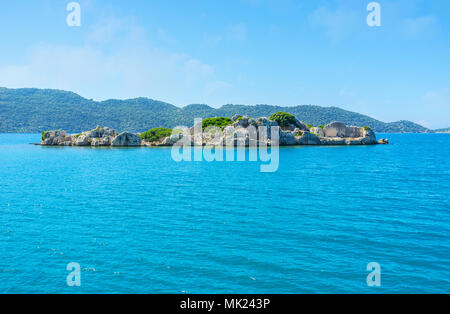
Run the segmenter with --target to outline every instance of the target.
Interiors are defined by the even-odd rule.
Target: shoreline
[[[92,130],[70,135],[63,130],[43,131],[41,137],[41,142],[36,145],[47,146],[69,146],[114,147],[169,147],[173,146],[194,147],[259,147],[292,146],[340,146],[389,144],[389,140],[384,138],[378,139],[370,127],[348,126],[341,122],[334,122],[316,127],[304,123],[288,113],[280,112],[268,117],[261,117],[256,119],[245,116],[236,115],[231,118],[221,117],[195,120],[194,124],[191,128],[180,126],[175,129],[155,128],[143,133],[118,132],[112,128],[98,126]]]

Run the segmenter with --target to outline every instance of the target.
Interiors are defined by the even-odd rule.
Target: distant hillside
[[[450,126],[449,128],[439,129],[438,129],[433,132],[438,133],[450,133]]]
[[[12,89],[0,88],[0,132],[5,133],[22,132],[39,132],[52,129],[63,129],[69,132],[77,132],[94,128],[98,125],[110,127],[122,131],[142,132],[155,127],[166,127],[171,128],[181,125],[191,126],[195,117],[206,118],[220,116],[231,117],[235,114],[246,114],[252,117],[268,116],[279,111],[284,111],[293,114],[303,121],[316,126],[326,124],[333,121],[340,121],[349,125],[368,126],[379,133],[420,133],[433,131],[409,121],[402,121],[390,123],[385,123],[364,115],[348,111],[335,107],[304,106],[284,107],[265,105],[248,106],[240,105],[226,105],[216,109],[210,107],[206,105],[190,105],[182,108],[166,103],[145,98],[141,98],[125,100],[110,100],[99,102],[86,99],[74,93],[60,90],[24,89]]]

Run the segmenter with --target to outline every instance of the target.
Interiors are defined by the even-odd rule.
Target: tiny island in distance
[[[224,117],[208,118],[202,121],[202,126],[193,126],[187,131],[191,145],[202,146],[224,146],[224,136],[216,136],[218,132],[227,136],[232,136],[232,146],[239,146],[239,140],[241,145],[247,147],[252,146],[252,140],[251,131],[256,132],[257,141],[254,146],[263,144],[269,146],[277,144],[281,146],[308,145],[365,145],[388,144],[389,139],[381,139],[377,141],[375,133],[370,127],[347,126],[341,122],[334,122],[316,127],[298,120],[294,115],[283,112],[279,112],[268,117],[252,118],[247,116],[235,115],[231,118]],[[103,147],[135,147],[139,146],[150,147],[162,147],[173,146],[183,139],[186,133],[179,129],[157,128],[141,133],[123,132],[119,134],[116,130],[106,127],[99,126],[95,129],[77,134],[69,135],[66,131],[60,130],[46,131],[42,132],[41,143],[37,145],[48,146],[80,146]],[[276,144],[271,138],[271,128],[278,128],[279,136]],[[261,126],[267,130],[267,135],[261,134]],[[196,132],[199,128],[201,132]]]

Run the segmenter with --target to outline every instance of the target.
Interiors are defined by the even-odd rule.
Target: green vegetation
[[[314,126],[308,123],[304,124],[310,129],[314,127]]]
[[[320,125],[317,127],[321,129],[324,130],[325,126],[326,125]]]
[[[109,100],[100,102],[84,98],[74,93],[60,90],[26,89],[14,89],[0,88],[0,133],[14,132],[19,133],[39,133],[45,130],[55,130],[62,129],[69,133],[77,133],[95,128],[97,125],[106,126],[118,130],[132,132],[141,132],[158,127],[173,128],[180,125],[192,126],[195,118],[200,117],[204,119],[214,117],[231,117],[236,114],[257,117],[267,117],[277,112],[286,112],[313,125],[325,125],[334,121],[340,121],[348,125],[365,126],[370,126],[374,132],[392,133],[415,132],[430,132],[430,130],[410,121],[401,121],[390,123],[385,123],[367,116],[335,107],[323,107],[308,105],[285,107],[265,105],[248,106],[242,105],[225,105],[217,109],[201,104],[191,105],[181,108],[160,101],[144,98],[121,100]]]
[[[49,132],[47,131],[43,131],[41,135],[41,140],[44,141],[45,140],[47,135]]]
[[[154,142],[160,140],[160,139],[168,137],[172,135],[172,129],[162,128],[155,128],[143,133],[140,135],[141,139],[146,140],[150,142]]]
[[[222,129],[225,127],[234,123],[230,118],[221,117],[218,117],[214,118],[208,118],[202,121],[202,129],[204,130],[208,128],[208,127],[212,127],[214,126],[218,127]]]
[[[367,131],[371,130],[371,128],[367,126],[362,127],[365,128],[363,129]]]
[[[235,120],[237,121],[235,122],[243,120],[244,116],[241,116]],[[251,120],[249,119],[253,119],[255,118],[249,117],[247,116],[248,119]]]
[[[450,128],[444,128],[442,129],[438,129],[434,131],[437,133],[450,133]]]
[[[270,120],[275,121],[277,122],[279,126],[283,127],[287,127],[291,124],[298,126],[299,126],[296,121],[296,119],[294,115],[284,112],[277,112],[269,117]]]

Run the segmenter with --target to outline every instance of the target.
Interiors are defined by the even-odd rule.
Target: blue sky
[[[55,0],[23,0],[2,2],[0,10],[0,36],[2,43],[0,54],[0,86],[12,88],[31,87],[71,90],[87,98],[95,99],[149,97],[182,106],[193,103],[205,103],[217,108],[226,103],[243,104],[304,105],[336,106],[370,115],[384,121],[411,120],[432,128],[450,127],[450,0],[379,0],[381,7],[381,27],[369,27],[366,22],[368,0],[313,0],[305,1],[283,0],[201,0],[132,1],[80,0],[82,27],[68,27],[66,5],[71,1]]]

